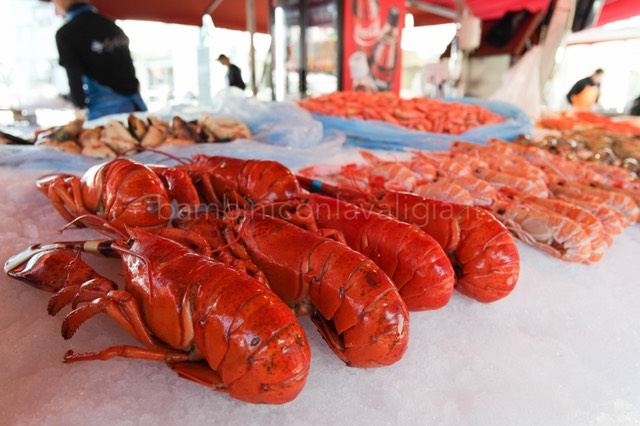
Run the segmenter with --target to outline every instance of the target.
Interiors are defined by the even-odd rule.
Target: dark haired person
[[[77,109],[88,109],[87,119],[94,119],[105,115],[148,110],[139,93],[139,86],[129,48],[129,39],[121,29],[111,20],[98,13],[88,0],[53,0],[57,9],[65,18],[65,22],[56,34],[56,42],[59,54],[59,62],[66,70],[69,83],[71,100]]]
[[[604,73],[603,69],[597,69],[591,76],[578,80],[567,94],[567,99],[572,106],[579,109],[590,109],[598,100],[600,92],[600,83]]]
[[[236,65],[232,64],[227,56],[223,54],[218,56],[218,61],[223,65],[228,66],[227,77],[228,85],[233,87],[237,87],[243,90],[246,88],[246,84],[244,82],[241,74],[241,70]]]

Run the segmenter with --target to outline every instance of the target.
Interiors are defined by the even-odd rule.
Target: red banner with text
[[[343,85],[342,90],[359,90],[372,92],[385,91],[392,91],[399,94],[401,67],[401,49],[400,44],[405,12],[405,0],[345,0],[343,43]]]

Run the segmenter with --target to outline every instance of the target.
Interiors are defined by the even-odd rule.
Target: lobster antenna
[[[240,227],[238,228],[238,232],[231,234],[231,237],[227,232],[221,231],[227,243],[219,246],[215,248],[212,248],[211,252],[216,253],[220,252],[236,244],[238,244],[240,236],[244,227],[246,216],[245,216],[240,224]],[[242,209],[236,208],[234,211],[234,213],[238,212]],[[251,210],[252,212],[255,208]]]
[[[101,235],[109,238],[113,238],[114,233],[119,239],[124,240],[128,239],[127,235],[118,229],[108,221],[105,219],[96,215],[90,214],[85,214],[77,217],[62,228],[59,232],[62,233],[73,225],[74,225],[84,219],[89,219],[93,220],[101,226],[97,228],[92,227],[92,229]],[[111,235],[109,232],[106,231],[111,231]]]
[[[140,150],[143,151],[147,151],[159,154],[164,156],[170,159],[172,159],[181,164],[185,165],[190,164],[190,160],[183,158],[185,157],[179,157],[169,153],[165,151],[160,150],[151,148],[142,148],[141,146]]]
[[[248,217],[253,216],[257,212],[262,211],[266,208],[273,206],[286,205],[286,202],[280,202],[276,201],[272,202],[259,204],[254,204],[250,210],[243,209],[237,208],[231,210],[238,219],[240,216],[239,212],[243,211],[245,213],[241,219],[240,225],[237,232],[233,234],[233,236],[228,237],[225,232],[225,239],[227,240],[227,244],[222,245],[214,249],[212,249],[212,253],[216,253],[221,251],[232,246],[232,245],[237,244],[243,231]],[[224,216],[227,216],[226,212]]]
[[[75,175],[64,173],[59,173],[51,172],[53,173],[48,173],[39,177],[38,180],[41,180],[50,177],[55,177],[53,176],[66,178],[69,177],[76,177]]]
[[[347,177],[351,184],[353,188],[360,188],[360,186],[353,172],[353,168],[358,166],[354,162],[343,167],[343,174]],[[348,168],[346,167],[349,166]]]
[[[180,163],[181,164],[186,165],[190,163],[187,159],[180,157],[174,155],[157,149],[149,148],[138,146],[127,149],[117,156],[118,158],[122,157],[131,152],[139,152],[146,151],[155,153],[163,155]]]
[[[420,150],[419,150],[412,148],[405,148],[405,151],[409,152],[415,155],[415,156],[422,157],[424,153]]]

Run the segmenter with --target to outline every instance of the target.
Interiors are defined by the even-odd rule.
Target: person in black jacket
[[[241,70],[236,65],[232,64],[227,56],[223,54],[218,56],[218,61],[223,65],[228,66],[227,77],[228,85],[230,86],[237,87],[243,90],[246,88],[246,84],[244,82],[241,74]]]
[[[88,109],[88,119],[93,119],[110,114],[148,110],[139,92],[139,86],[129,48],[129,40],[125,33],[111,20],[98,13],[88,0],[53,0],[57,8],[65,18],[65,24],[55,33],[60,63],[66,70],[69,83],[71,101],[77,109]]]

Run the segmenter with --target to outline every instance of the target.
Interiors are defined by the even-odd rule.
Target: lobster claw
[[[42,290],[55,293],[71,283],[75,284],[87,281],[96,277],[97,273],[80,258],[80,253],[64,243],[55,243],[46,245],[36,244],[13,256],[5,262],[4,270],[9,276],[22,280],[35,287]]]

